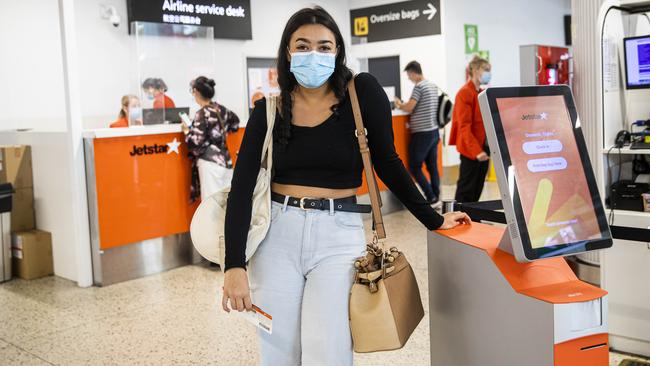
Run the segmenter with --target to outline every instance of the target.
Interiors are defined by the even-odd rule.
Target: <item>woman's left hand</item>
[[[471,220],[469,216],[465,213],[459,212],[450,212],[443,215],[444,219],[443,224],[438,228],[443,230],[450,229],[462,224],[471,224]]]

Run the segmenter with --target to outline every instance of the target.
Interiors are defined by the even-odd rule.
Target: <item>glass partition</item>
[[[183,112],[192,117],[198,108],[191,93],[190,86],[191,81],[200,75],[214,80],[215,70],[214,37],[212,27],[178,24],[164,24],[144,22],[131,22],[131,32],[135,39],[136,71],[135,85],[132,90],[137,90],[136,97],[129,112],[129,125],[146,125],[170,123],[180,123]]]

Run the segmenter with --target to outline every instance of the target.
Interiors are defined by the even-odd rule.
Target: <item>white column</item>
[[[600,152],[602,148],[602,138],[599,138],[602,129],[601,68],[601,34],[599,16],[603,0],[571,0],[572,16],[572,35],[574,66],[574,76],[573,91],[591,161],[597,177],[602,174],[597,163],[601,156]]]
[[[66,111],[66,124],[69,142],[67,157],[71,167],[71,179],[73,198],[71,202],[73,215],[76,259],[77,269],[77,281],[79,286],[86,287],[92,285],[92,269],[88,213],[82,133],[82,116],[80,98],[79,70],[76,43],[74,12],[74,0],[59,0],[59,14],[62,49],[63,70]]]

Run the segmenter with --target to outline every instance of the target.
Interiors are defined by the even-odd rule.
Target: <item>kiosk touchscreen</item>
[[[532,86],[526,87],[489,88],[478,95],[482,115],[501,194],[508,227],[504,239],[510,238],[513,253],[519,263],[550,257],[572,255],[577,253],[611,247],[612,239],[604,210],[588,155],[578,116],[570,89],[566,86]]]

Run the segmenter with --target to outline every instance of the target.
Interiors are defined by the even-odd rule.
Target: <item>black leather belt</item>
[[[289,206],[298,207],[304,210],[311,209],[328,211],[330,208],[330,199],[314,198],[302,197],[304,198],[289,197],[287,204]],[[361,213],[371,213],[371,205],[357,204],[356,196],[351,196],[345,198],[333,199],[334,211]],[[271,199],[276,202],[284,204],[286,195],[271,192]]]

